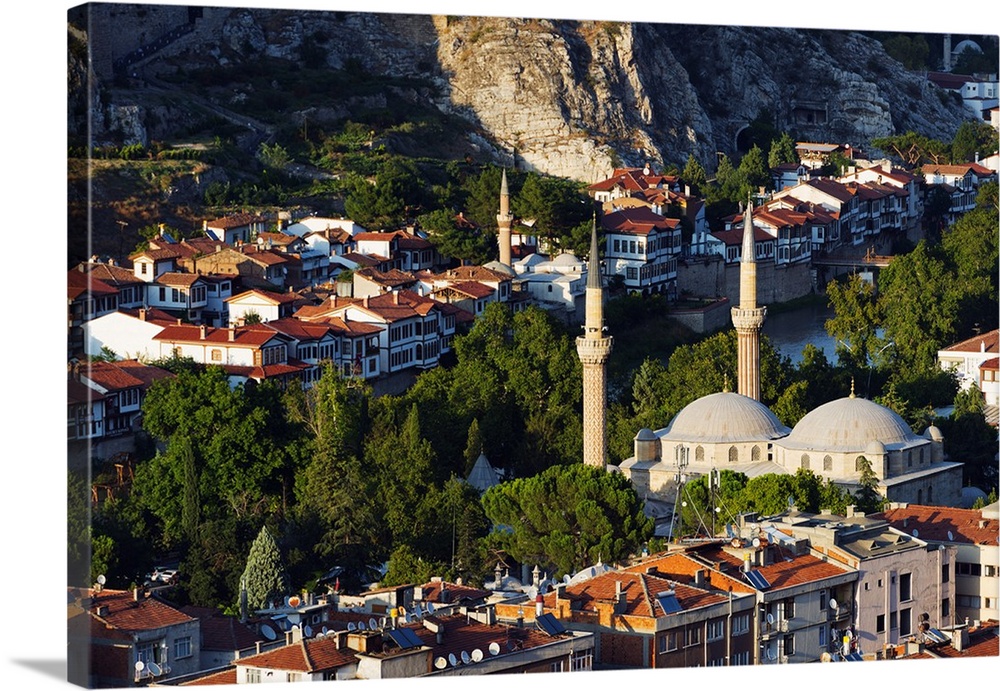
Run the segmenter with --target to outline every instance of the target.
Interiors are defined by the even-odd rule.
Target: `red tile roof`
[[[643,573],[652,568],[658,574],[679,582],[690,584],[694,581],[695,574],[699,571],[705,572],[706,582],[710,587],[726,593],[731,588],[736,593],[754,593],[754,589],[744,580],[710,568],[685,553],[674,553],[649,558],[625,569],[625,571]]]
[[[278,292],[263,290],[254,288],[225,299],[225,302],[233,302],[241,300],[252,295],[263,299],[278,305],[292,303],[301,298],[300,296],[291,292]]]
[[[160,368],[142,364],[136,360],[117,362],[107,362],[97,361],[87,363],[85,371],[87,377],[96,384],[110,391],[114,391],[132,388],[146,388],[152,381],[173,376],[169,371]]]
[[[195,618],[152,596],[141,596],[137,602],[131,592],[106,589],[98,593],[91,589],[82,589],[81,594],[90,597],[89,611],[90,615],[108,627],[128,631],[146,631],[195,621]],[[99,608],[108,608],[99,614]]]
[[[490,591],[480,589],[448,582],[432,581],[422,585],[422,601],[427,602],[443,602],[440,598],[442,587],[445,587],[450,594],[448,602],[453,603],[464,599],[477,600],[484,599],[490,595]]]
[[[647,235],[655,231],[665,232],[676,229],[680,223],[680,219],[667,218],[659,215],[646,207],[632,207],[618,210],[604,215],[601,219],[601,226],[607,232]]]
[[[619,586],[627,601],[622,615],[657,618],[667,616],[657,599],[658,593],[673,590],[682,609],[687,610],[728,601],[728,597],[653,574],[624,571],[605,573],[579,583],[565,586],[565,598],[577,601],[581,610],[596,610],[596,602],[614,602]],[[543,596],[545,608],[555,608],[557,593],[553,591]]]
[[[236,668],[234,667],[218,672],[190,681],[180,683],[179,685],[191,686],[210,685],[233,685],[237,684]]]
[[[872,518],[885,518],[896,528],[912,532],[915,528],[920,539],[934,541],[986,545],[996,545],[1000,536],[1000,522],[995,519],[983,518],[981,511],[974,509],[964,509],[934,506],[911,505],[905,507],[888,509],[880,514],[874,514]]]
[[[260,215],[244,213],[237,213],[206,222],[207,227],[211,228],[226,229],[236,228],[246,226],[256,222],[264,222],[265,219]]]
[[[488,297],[497,291],[494,289],[481,283],[470,281],[457,281],[435,291],[436,292],[447,290],[453,290],[473,298],[483,298]]]
[[[190,286],[202,278],[196,274],[176,272],[166,272],[157,277],[155,282],[159,284],[181,286]]]
[[[132,285],[143,282],[135,276],[132,270],[119,266],[100,263],[83,263],[84,271],[95,278],[104,282],[111,286],[128,285]]]
[[[357,651],[347,648],[338,648],[336,637],[306,639],[256,655],[245,657],[237,661],[237,666],[286,670],[311,673],[330,671],[357,661]]]
[[[436,640],[436,634],[421,624],[407,625],[425,645],[431,648],[433,658],[446,657],[450,654],[460,657],[463,651],[470,653],[476,649],[483,651],[489,657],[488,648],[493,641],[500,645],[502,654],[512,650],[524,650],[552,643],[553,638],[539,630],[532,628],[519,628],[500,625],[488,625],[472,620],[461,614],[440,617],[434,615],[433,620],[443,625],[444,633],[440,645]]]
[[[95,277],[75,269],[68,272],[67,286],[68,288],[68,298],[72,300],[88,292],[92,295],[98,296],[103,295],[111,295],[119,293],[116,287],[111,286]]]
[[[770,591],[848,574],[850,570],[840,568],[813,555],[801,555],[792,557],[788,560],[782,559],[771,564],[753,568],[761,573],[771,585]],[[709,560],[729,563],[730,567],[739,569],[743,563],[742,559],[715,545],[698,548],[694,552]]]
[[[202,649],[227,651],[242,650],[253,647],[259,641],[265,641],[264,637],[248,626],[239,622],[237,617],[223,614],[217,610],[210,608],[189,605],[179,608],[182,613],[200,620],[201,642]]]
[[[250,347],[259,347],[279,334],[265,325],[258,325],[266,328],[240,327],[233,329],[234,335],[234,340],[230,341],[228,328],[205,327],[205,338],[201,337],[201,326],[186,324],[181,324],[166,327],[160,332],[152,340],[171,342],[186,343],[218,343],[223,344],[230,343],[235,346]]]
[[[1000,329],[997,329],[978,335],[940,349],[944,351],[979,352],[1000,353]]]

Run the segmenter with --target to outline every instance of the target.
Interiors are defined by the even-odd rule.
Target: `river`
[[[780,354],[789,357],[795,366],[801,362],[802,351],[806,344],[810,343],[823,350],[830,364],[836,364],[836,341],[826,333],[824,326],[825,321],[833,316],[833,310],[824,304],[812,304],[786,311],[767,315],[762,331],[771,341]]]

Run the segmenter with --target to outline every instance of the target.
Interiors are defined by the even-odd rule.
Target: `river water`
[[[824,326],[825,321],[833,316],[833,310],[824,304],[814,304],[779,313],[767,315],[762,331],[771,341],[780,354],[789,357],[794,365],[798,365],[801,361],[802,349],[810,343],[823,350],[830,364],[836,364],[836,339],[831,338],[826,332]]]

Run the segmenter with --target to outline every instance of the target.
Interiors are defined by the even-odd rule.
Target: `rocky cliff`
[[[857,32],[519,19],[207,8],[192,21],[193,30],[137,60],[132,68],[149,75],[209,64],[232,65],[263,55],[302,62],[307,54],[332,69],[363,69],[372,74],[414,78],[435,88],[410,89],[407,98],[465,118],[474,127],[471,145],[498,161],[590,182],[607,175],[615,165],[652,161],[682,165],[691,153],[712,170],[716,151],[738,155],[748,123],[764,112],[771,114],[776,127],[804,139],[866,146],[872,138],[912,130],[948,141],[966,116],[960,104],[887,56],[878,42]],[[91,22],[94,65],[110,66],[153,40],[130,30],[118,5],[113,33],[98,20]],[[107,114],[142,101],[120,87],[101,103]],[[329,118],[348,116],[349,106],[326,111]],[[163,127],[164,117],[150,118]]]

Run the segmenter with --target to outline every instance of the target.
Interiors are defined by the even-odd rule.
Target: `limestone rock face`
[[[878,41],[856,32],[745,27],[332,12],[296,12],[288,10],[206,8],[191,32],[145,60],[143,67],[155,75],[159,64],[167,70],[209,64],[232,65],[259,55],[414,80],[413,86],[390,86],[416,104],[459,115],[474,126],[464,146],[498,162],[591,182],[607,176],[616,165],[684,164],[692,154],[711,172],[720,151],[733,157],[746,149],[745,134],[752,120],[768,113],[778,131],[791,131],[801,139],[868,147],[872,138],[913,130],[949,142],[966,115],[959,102],[887,56]],[[115,53],[95,56],[95,65],[111,65],[111,59],[142,44],[142,37],[126,35],[132,25],[118,16]],[[353,102],[346,96],[336,108],[324,103],[308,116],[313,120],[348,116]],[[115,93],[116,105],[128,105],[127,90]],[[354,98],[379,99],[371,94]]]

